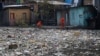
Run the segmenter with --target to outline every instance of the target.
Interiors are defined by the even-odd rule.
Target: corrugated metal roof
[[[22,7],[27,5],[4,5],[3,8],[15,7]]]
[[[71,4],[59,1],[47,1],[47,3],[55,5],[71,5]],[[43,4],[44,0],[33,0],[38,3],[38,2],[42,2]]]
[[[71,5],[71,4],[63,2],[57,1],[48,1],[49,4],[58,5]]]

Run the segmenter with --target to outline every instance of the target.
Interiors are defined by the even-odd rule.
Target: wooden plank
[[[93,0],[84,0],[84,5],[93,5]]]

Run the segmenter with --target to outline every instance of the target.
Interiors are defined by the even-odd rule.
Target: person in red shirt
[[[65,20],[63,16],[60,20],[60,25],[62,30],[63,29],[65,25]]]
[[[37,27],[40,28],[42,27],[42,21],[40,19],[37,23]]]

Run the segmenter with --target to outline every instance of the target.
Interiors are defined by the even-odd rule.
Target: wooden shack
[[[6,5],[8,6],[4,6],[3,15],[3,23],[4,25],[8,25],[13,26],[17,24],[15,23],[19,20],[24,20],[28,25],[30,22],[30,8],[26,6],[22,5]]]

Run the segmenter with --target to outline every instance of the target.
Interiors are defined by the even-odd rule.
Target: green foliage
[[[48,16],[50,12],[49,11],[55,7],[47,2],[48,1],[50,0],[44,0],[44,2],[42,3],[38,3],[39,6],[41,11],[42,15]]]
[[[39,16],[39,13],[35,11],[34,10],[34,15],[37,16]]]

